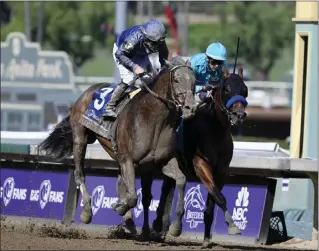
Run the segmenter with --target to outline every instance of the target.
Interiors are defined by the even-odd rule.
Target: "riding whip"
[[[238,37],[237,43],[237,47],[235,61],[233,72],[234,73],[235,73],[237,62],[239,47],[240,37]]]

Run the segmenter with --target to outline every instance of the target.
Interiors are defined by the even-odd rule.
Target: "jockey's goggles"
[[[160,38],[160,39],[155,41],[150,39],[146,37],[145,36],[145,40],[144,38],[145,42],[152,44],[158,44],[164,41],[165,41],[165,37]]]
[[[221,65],[225,62],[221,60],[216,60],[208,57],[207,59],[209,64],[212,65]]]

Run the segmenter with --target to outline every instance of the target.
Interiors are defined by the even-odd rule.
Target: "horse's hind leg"
[[[73,152],[75,167],[74,176],[75,174],[75,181],[77,185],[81,192],[83,200],[83,205],[82,211],[80,217],[82,222],[87,224],[91,222],[92,218],[91,198],[87,190],[85,183],[85,179],[83,171],[84,167],[84,163],[87,145],[88,140],[88,136],[87,129],[78,123],[74,123],[73,128]]]
[[[154,231],[158,233],[163,232],[165,237],[166,233],[169,229],[171,212],[173,198],[174,198],[175,187],[176,183],[175,180],[167,176],[164,176],[164,179],[162,184],[161,193],[160,199],[158,207],[156,211],[156,218],[153,222],[152,226]]]
[[[205,226],[204,235],[204,240],[203,245],[204,247],[208,247],[210,240],[211,225],[212,225],[214,213],[214,207],[215,203],[213,198],[211,194],[209,192],[207,195],[206,206],[206,208],[204,212],[204,222]]]
[[[169,161],[167,165],[163,167],[162,172],[167,176],[172,178],[176,181],[176,185],[178,189],[178,200],[176,210],[176,217],[172,224],[170,225],[169,230],[169,234],[175,237],[180,236],[182,232],[182,218],[184,214],[184,197],[186,182],[186,178],[185,176],[179,168],[179,164],[176,158],[174,157]],[[172,205],[172,199],[171,201],[167,201],[167,203],[171,203]],[[165,212],[168,213],[170,212]]]
[[[222,194],[221,190],[224,184],[225,176],[221,175],[218,179],[218,183],[213,177],[212,174],[212,170],[205,160],[203,160],[199,155],[195,155],[193,159],[193,164],[197,175],[201,180],[207,189],[209,194],[207,202],[208,206],[213,207],[213,201],[223,210],[225,217],[226,222],[228,226],[228,233],[232,235],[236,234],[240,234],[240,230],[238,228],[234,223],[227,209],[227,204],[225,196]],[[204,245],[207,244],[210,238],[210,232],[211,226],[213,219],[212,210],[207,211],[207,208],[204,214],[205,230],[204,241]],[[211,200],[210,198],[211,195]]]

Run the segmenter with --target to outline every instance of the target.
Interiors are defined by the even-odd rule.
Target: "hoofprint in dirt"
[[[1,250],[25,250],[29,249],[34,250],[122,250],[148,250],[152,249],[159,250],[206,250],[201,248],[201,241],[196,241],[188,240],[181,238],[167,238],[163,241],[161,238],[156,238],[152,241],[144,241],[140,239],[140,235],[133,236],[125,233],[121,227],[117,226],[109,228],[98,227],[91,225],[79,225],[65,226],[59,223],[52,221],[46,221],[38,219],[29,219],[17,217],[5,217],[1,216]],[[309,241],[304,241],[296,246],[284,245],[285,244],[266,246],[238,245],[226,243],[211,244],[208,250],[275,250],[317,250],[316,245],[311,246]]]

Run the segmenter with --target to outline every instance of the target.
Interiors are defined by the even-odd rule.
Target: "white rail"
[[[292,89],[292,83],[288,82],[282,82],[260,81],[245,81],[246,85],[248,86],[249,94],[248,98],[249,106],[258,106],[266,108],[277,107],[291,107]],[[79,87],[83,91],[89,86],[96,83],[106,82],[107,83],[112,83],[115,81],[113,77],[88,77],[76,76],[75,79],[76,83]]]

